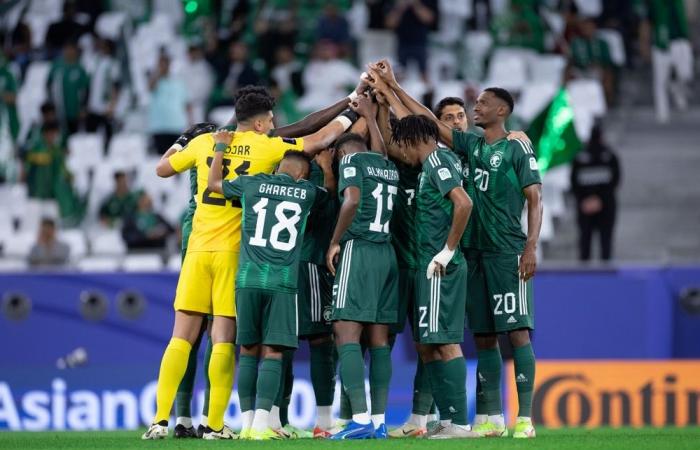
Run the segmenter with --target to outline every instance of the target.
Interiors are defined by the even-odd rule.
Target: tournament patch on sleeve
[[[448,179],[453,177],[452,176],[448,168],[440,168],[438,171],[438,175],[441,181],[442,180],[443,181]]]
[[[537,161],[534,157],[530,157],[529,160],[529,165],[531,170],[538,170],[538,166]]]
[[[282,141],[288,144],[292,145],[296,145],[297,142],[295,138],[291,138],[281,137]]]
[[[343,171],[343,176],[346,178],[350,178],[356,176],[356,168],[354,167],[345,167]]]

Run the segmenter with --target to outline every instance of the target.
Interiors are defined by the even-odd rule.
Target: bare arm
[[[335,267],[340,251],[340,240],[352,223],[359,205],[360,199],[360,189],[355,186],[349,186],[344,191],[344,200],[341,207],[336,225],[326,257],[326,263],[329,270],[334,276],[336,273]]]
[[[519,275],[522,280],[526,281],[533,277],[536,269],[536,249],[541,227],[543,211],[541,196],[541,184],[533,184],[522,190],[527,200],[527,210],[528,230],[525,248],[520,260]]]
[[[159,161],[156,167],[156,173],[159,177],[166,178],[173,176],[177,173],[172,166],[169,160],[170,156],[178,151],[178,146],[171,146],[163,155]]]
[[[313,157],[317,154],[330,146],[345,130],[345,126],[338,120],[333,120],[318,131],[308,136],[304,136],[304,151],[309,157]]]
[[[346,97],[327,108],[311,113],[299,121],[273,130],[273,134],[277,136],[293,138],[309,135],[318,131],[345,110],[350,101],[349,97]]]
[[[449,192],[449,197],[453,204],[452,224],[447,238],[446,245],[450,250],[455,250],[458,246],[467,224],[473,207],[472,201],[462,187],[456,187]]]
[[[207,188],[211,191],[219,194],[223,194],[223,153],[230,144],[233,137],[233,133],[225,130],[220,130],[213,134],[215,142],[215,153],[209,170]]]
[[[367,125],[370,137],[370,146],[371,150],[382,153],[386,158],[387,152],[385,145],[384,140],[378,126],[376,118],[376,106],[373,104],[371,99],[363,95],[351,103],[351,108],[363,117],[367,123]]]
[[[435,19],[435,15],[433,11],[429,8],[424,5],[418,0],[415,0],[412,5],[413,10],[416,16],[422,23],[426,25],[430,25],[434,23]]]

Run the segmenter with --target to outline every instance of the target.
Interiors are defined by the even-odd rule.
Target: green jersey
[[[396,166],[399,173],[398,191],[393,208],[393,214],[390,226],[392,241],[396,252],[398,267],[404,269],[418,269],[417,252],[416,215],[417,204],[415,199],[420,176],[422,171],[420,166],[413,167],[397,161]]]
[[[521,216],[525,202],[524,188],[533,184],[541,183],[536,157],[531,144],[518,140],[501,139],[488,145],[484,138],[472,133],[453,131],[453,149],[461,158],[464,165],[464,175],[467,192],[472,199],[474,207],[470,221],[462,241],[462,248],[482,250],[511,254],[522,253],[527,238],[521,227]]]
[[[434,256],[444,248],[452,222],[454,205],[447,195],[454,189],[462,187],[461,164],[457,157],[450,151],[437,148],[423,162],[419,182],[417,197],[416,227],[419,262],[421,266],[427,266]],[[455,252],[450,264],[461,264],[465,261],[462,252]]]
[[[13,139],[17,138],[19,131],[19,120],[15,101],[11,103],[5,100],[6,96],[16,95],[18,90],[17,81],[4,60],[4,56],[0,55],[0,130],[3,126],[5,120],[9,121],[8,122],[10,134]]]
[[[341,238],[341,243],[353,239],[361,239],[378,243],[390,241],[389,226],[393,211],[394,199],[397,194],[399,179],[399,174],[394,164],[379,153],[367,151],[347,155],[341,160],[339,168],[339,195],[343,195],[345,189],[351,186],[360,188],[360,202],[353,221],[351,225]]]
[[[236,288],[255,288],[287,293],[296,293],[297,288],[299,260],[307,218],[311,208],[326,199],[326,192],[305,180],[296,181],[287,174],[260,174],[252,176],[240,176],[235,179],[223,181],[224,196],[228,199],[239,198],[243,208],[241,232],[241,250],[236,281]]]
[[[329,201],[315,209],[309,216],[303,241],[300,260],[306,262],[310,262],[319,265],[325,265],[325,255],[330,243],[335,223],[335,219],[337,214],[337,202],[333,199],[329,199]],[[309,181],[319,187],[323,187],[324,183],[324,177],[323,172],[316,162],[312,161]]]
[[[52,67],[49,73],[48,80],[51,96],[57,107],[68,120],[72,120],[78,118],[81,106],[86,101],[89,85],[89,80],[86,70],[78,63],[68,63],[60,58]]]
[[[653,44],[658,48],[664,50],[669,49],[671,42],[678,39],[688,39],[690,34],[686,14],[684,0],[635,0],[634,4],[638,15],[642,18],[650,20],[652,26]]]

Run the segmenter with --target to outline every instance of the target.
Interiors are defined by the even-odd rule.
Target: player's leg
[[[255,414],[249,438],[256,440],[279,439],[280,435],[270,428],[270,411],[279,392],[282,379],[283,351],[296,348],[298,344],[297,311],[297,299],[296,294],[279,293],[263,293],[264,301],[261,305],[263,357],[259,368],[256,389]]]
[[[210,379],[210,393],[208,417],[208,425],[203,436],[204,439],[231,439],[235,437],[231,431],[224,424],[224,415],[228,405],[234,379],[235,363],[236,305],[234,296],[235,270],[237,266],[238,254],[234,252],[212,252],[211,272],[213,276],[212,283],[212,307],[213,319],[211,332],[212,352],[208,372]]]
[[[519,278],[518,270],[519,266],[519,255],[487,254],[483,259],[488,291],[492,309],[495,333],[508,333],[513,347],[514,366],[519,405],[519,412],[513,437],[535,437],[535,431],[530,419],[530,413],[535,373],[535,359],[529,337],[529,330],[534,329],[534,315],[532,299],[532,280],[525,282]]]
[[[240,345],[238,376],[238,387],[239,403],[242,421],[241,438],[246,440],[252,426],[255,410],[256,387],[258,374],[258,369],[261,347],[258,343],[251,345]],[[244,323],[240,318],[242,309],[240,306],[238,312],[239,318],[239,322]],[[239,301],[241,297],[239,293]]]
[[[204,355],[204,365],[203,372],[205,384],[204,393],[204,400],[202,408],[202,418],[197,430],[198,437],[202,437],[208,423],[209,400],[210,396],[211,385],[208,373],[210,364],[213,345],[211,338],[211,331],[213,316],[208,315],[206,320],[207,328],[207,343]]]
[[[177,438],[190,438],[198,437],[197,432],[193,426],[191,412],[191,405],[193,390],[197,367],[197,360],[199,348],[207,329],[206,320],[202,320],[202,324],[199,336],[193,345],[190,353],[186,370],[178,389],[176,396],[176,424],[173,435]]]
[[[334,344],[331,335],[327,334],[313,336],[309,339],[310,361],[310,372],[312,385],[316,399],[317,417],[314,429],[314,437],[330,437],[329,431],[333,427],[332,418],[332,406],[335,389],[335,375],[336,369],[334,353]]]
[[[507,436],[507,432],[502,411],[501,386],[502,360],[495,331],[492,307],[487,288],[484,264],[481,252],[470,250],[466,250],[465,255],[468,267],[467,296],[467,313],[469,328],[473,334],[477,353],[477,364],[476,415],[472,429],[482,436],[492,437]]]

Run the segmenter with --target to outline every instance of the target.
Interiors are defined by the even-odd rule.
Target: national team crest
[[[323,311],[323,318],[325,322],[331,322],[332,318],[332,307],[328,306],[326,306]]]
[[[502,161],[502,153],[500,152],[495,152],[490,158],[489,162],[492,168],[497,168],[501,165]]]

